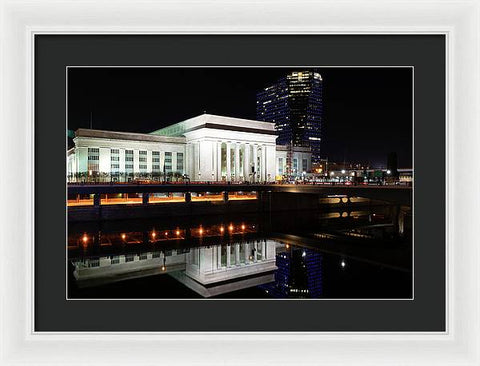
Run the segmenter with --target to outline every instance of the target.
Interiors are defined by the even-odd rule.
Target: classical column
[[[218,245],[217,250],[217,269],[221,269],[222,265],[221,264],[221,245]]]
[[[218,142],[216,145],[217,147],[217,166],[216,164],[217,170],[217,181],[221,181],[222,179],[222,170],[221,172],[222,166],[222,155],[221,150],[222,146],[222,142]]]
[[[262,181],[266,181],[267,178],[266,173],[266,167],[267,169],[266,162],[266,146],[264,145],[262,145],[261,150],[261,179]]]
[[[231,246],[227,244],[227,260],[226,264],[227,268],[230,267],[231,263],[231,257],[230,259],[231,253]]]
[[[249,259],[249,254],[250,256],[249,249],[249,244],[247,243],[245,243],[241,245],[245,246],[244,247],[244,256],[245,264],[248,264],[250,260]]]
[[[244,176],[244,180],[247,181],[249,180],[250,168],[250,145],[246,144],[244,146],[244,157],[243,155],[244,160],[243,164]]]
[[[231,145],[230,143],[226,143],[226,169],[227,181],[231,181]]]
[[[253,145],[253,163],[255,175],[253,181],[254,183],[257,182],[257,168],[258,170],[257,161],[257,153],[258,145],[254,144],[256,145]]]
[[[262,261],[265,260],[266,254],[266,245],[265,241],[262,241],[262,248],[261,257]]]
[[[240,244],[236,243],[238,244],[235,244],[235,264],[238,265],[240,264]]]
[[[253,253],[254,253],[253,256],[253,262],[257,262],[257,250],[258,250],[257,246],[257,242],[254,242],[253,247],[254,248]]]
[[[239,145],[237,142],[235,145],[235,171],[235,181],[239,181],[240,175],[240,152]]]

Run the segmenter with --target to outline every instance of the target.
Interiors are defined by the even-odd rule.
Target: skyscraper
[[[292,148],[296,146],[310,147],[312,154],[312,164],[318,164],[321,158],[320,153],[322,114],[323,107],[322,100],[322,77],[318,72],[307,70],[293,71],[281,78],[275,83],[257,93],[257,120],[273,122],[278,133],[277,144],[290,146]],[[287,161],[287,170],[290,165]]]

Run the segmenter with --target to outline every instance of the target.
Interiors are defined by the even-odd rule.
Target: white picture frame
[[[2,128],[0,148],[4,173],[0,179],[1,209],[0,298],[0,365],[29,364],[162,364],[207,365],[266,364],[425,365],[480,365],[480,252],[479,245],[480,170],[475,159],[480,153],[480,1],[403,0],[397,1],[326,1],[322,2],[269,0],[252,1],[138,1],[12,1],[1,1],[1,114]],[[33,332],[34,211],[33,36],[46,33],[58,34],[131,33],[166,34],[418,34],[445,34],[447,39],[447,198],[447,331],[440,333],[311,333],[73,333]],[[15,172],[14,178],[7,172]]]

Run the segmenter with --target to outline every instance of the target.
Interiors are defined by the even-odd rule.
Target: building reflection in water
[[[262,286],[266,293],[275,298],[321,298],[323,293],[322,278],[322,267],[323,257],[321,253],[310,249],[293,246],[286,244],[286,251],[276,254],[276,264],[278,269],[275,273],[275,281]]]
[[[310,216],[298,221],[290,218],[272,217],[268,226],[262,221],[225,221],[221,223],[185,223],[183,227],[170,221],[141,223],[126,223],[133,231],[122,231],[121,223],[114,227],[104,226],[93,227],[81,226],[70,232],[68,240],[69,274],[69,297],[78,298],[95,294],[94,298],[100,298],[104,289],[111,285],[109,298],[122,298],[122,289],[126,288],[125,298],[132,289],[122,283],[115,287],[115,283],[127,280],[150,278],[156,278],[159,285],[151,290],[156,298],[179,298],[175,289],[181,289],[180,298],[202,297],[261,298],[316,298],[331,297],[332,293],[340,297],[358,293],[358,284],[367,283],[373,289],[371,297],[383,295],[397,296],[395,291],[387,292],[389,288],[401,287],[406,298],[411,292],[411,272],[409,268],[409,236],[405,234],[404,213],[400,210],[388,210],[383,208],[375,211],[352,211],[345,215],[335,212],[322,214],[316,224]],[[347,269],[343,258],[338,267],[339,260],[346,252],[350,262]],[[151,287],[145,287],[142,293],[148,293]]]
[[[79,287],[90,287],[135,278],[167,273],[192,290],[204,297],[216,296],[273,281],[273,273],[277,268],[275,263],[276,247],[281,243],[264,239],[247,241],[184,249],[172,249],[115,255],[73,259],[74,270],[73,274]]]

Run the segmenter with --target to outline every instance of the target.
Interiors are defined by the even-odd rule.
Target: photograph
[[[66,67],[66,187],[67,234],[65,252],[66,300],[90,299],[213,300],[281,300],[386,299],[414,300],[413,202],[414,195],[413,106],[414,66],[244,66],[240,67],[170,66],[73,66]]]
[[[330,1],[227,1],[123,1],[49,0],[23,1],[0,0],[0,78],[4,87],[0,97],[4,175],[0,181],[3,212],[0,246],[0,365],[98,364],[165,365],[399,365],[480,366],[480,227],[478,223],[480,169],[471,166],[480,152],[480,57],[480,0],[454,2],[434,0]]]

